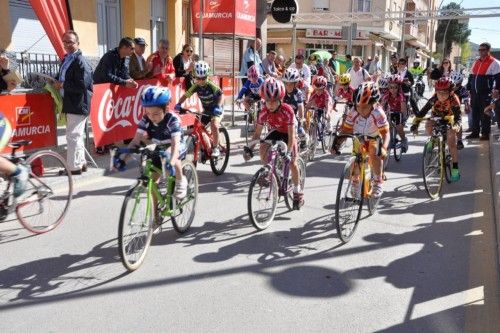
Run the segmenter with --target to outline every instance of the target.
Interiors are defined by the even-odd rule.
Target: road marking
[[[461,192],[444,194],[442,197],[446,199],[448,198],[452,198],[462,196],[473,194],[483,193],[485,191],[482,189],[475,189],[477,190],[469,191],[465,191]]]
[[[459,216],[442,219],[436,220],[436,222],[456,222],[468,220],[476,218],[479,218],[484,216],[484,212],[476,212],[474,213],[461,215]]]
[[[462,291],[427,301],[415,305],[411,317],[412,320],[428,316],[454,308],[466,305],[477,304],[484,305],[484,286],[480,286],[472,289]]]

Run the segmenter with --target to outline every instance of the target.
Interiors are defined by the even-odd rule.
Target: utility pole
[[[407,4],[407,0],[405,0],[404,3],[403,11],[402,16],[402,28],[401,37],[400,54],[399,58],[405,58],[404,54],[405,50],[405,23],[406,25],[405,17],[406,13],[405,15]]]
[[[347,36],[347,47],[346,54],[351,54],[352,56],[352,43],[353,35],[352,37],[353,23],[351,19],[350,23]],[[350,8],[351,16],[352,18],[354,7],[354,0],[351,0],[350,3]]]

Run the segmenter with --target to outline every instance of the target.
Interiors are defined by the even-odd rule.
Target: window
[[[109,50],[117,47],[121,38],[121,4],[120,0],[97,0],[97,16],[98,38],[98,42],[99,54],[102,56]]]
[[[371,4],[372,0],[358,0],[358,12],[371,12]]]
[[[151,17],[150,21],[151,41],[151,52],[156,51],[157,45],[159,40],[166,38],[166,0],[151,0]]]

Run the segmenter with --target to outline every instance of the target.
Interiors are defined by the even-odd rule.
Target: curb
[[[496,233],[497,257],[497,262],[499,271],[500,269],[500,130],[492,127],[489,143],[490,155],[490,169],[492,185],[492,189],[493,213],[495,225]]]

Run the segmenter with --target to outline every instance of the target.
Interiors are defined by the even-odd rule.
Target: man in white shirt
[[[354,90],[357,89],[359,85],[366,81],[370,81],[371,80],[371,76],[369,74],[365,69],[361,67],[361,61],[358,57],[354,57],[353,62],[353,67],[346,72],[349,73],[351,77],[350,87]]]
[[[275,61],[277,54],[274,50],[268,52],[267,56],[263,59],[262,63],[262,67],[264,71],[264,75],[268,75],[275,78],[278,77],[277,69],[276,68]]]
[[[295,62],[288,67],[295,68],[298,70],[300,74],[302,79],[304,80],[304,84],[308,87],[310,86],[311,82],[311,72],[309,66],[305,65],[304,62],[304,55],[300,54],[297,54],[295,58]]]

